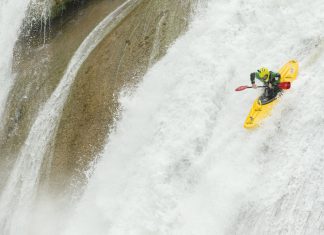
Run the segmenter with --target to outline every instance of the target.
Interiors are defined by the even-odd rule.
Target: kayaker
[[[276,73],[268,70],[267,68],[263,67],[256,71],[258,72],[254,72],[250,74],[250,78],[252,85],[252,86],[255,90],[257,87],[255,83],[255,78],[256,78],[262,82],[266,86],[264,94],[268,99],[271,99],[275,97],[281,90],[278,86],[279,85],[281,76],[280,73]]]

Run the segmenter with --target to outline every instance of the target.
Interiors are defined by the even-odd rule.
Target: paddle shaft
[[[267,87],[269,86],[256,86],[256,88],[262,88]],[[251,86],[246,86],[246,88],[254,88]]]
[[[283,83],[279,83],[278,86],[281,89],[289,89],[290,87],[290,82],[281,82]],[[248,88],[253,88],[253,86],[241,86],[237,88],[236,87],[235,91],[240,91],[244,90]],[[270,87],[265,85],[263,86],[256,86],[256,88],[261,88]]]

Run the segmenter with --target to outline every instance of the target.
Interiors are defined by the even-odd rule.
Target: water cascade
[[[107,137],[104,149],[97,157],[86,188],[80,200],[72,203],[67,214],[62,210],[60,215],[64,217],[64,224],[58,224],[55,217],[50,223],[52,228],[43,230],[42,223],[33,221],[33,210],[39,187],[40,178],[51,171],[53,142],[63,110],[80,67],[108,33],[144,0],[128,0],[106,18],[87,36],[70,61],[58,86],[39,111],[0,196],[0,233],[11,235],[31,234],[98,235],[136,235],[151,234],[158,235],[271,234],[322,234],[324,225],[322,205],[324,201],[323,178],[324,163],[323,124],[324,99],[321,76],[324,72],[322,63],[324,47],[323,16],[324,6],[321,0],[306,2],[301,0],[243,1],[208,1],[204,8],[196,14],[187,32],[174,43],[163,58],[157,61],[160,44],[157,38],[163,31],[167,13],[160,14],[148,60],[149,69],[135,90],[126,86],[118,96],[120,104],[120,116],[113,131]],[[300,73],[291,90],[287,91],[273,111],[273,115],[267,119],[261,127],[253,131],[243,129],[243,122],[254,100],[262,91],[250,89],[239,93],[233,91],[237,86],[249,83],[249,73],[264,65],[275,71],[291,58],[300,62]],[[11,72],[13,50],[29,1],[1,0],[0,5],[0,53],[5,56],[0,58],[0,104],[4,104],[14,77]],[[10,31],[4,23],[13,21]],[[126,40],[124,50],[131,44]]]
[[[28,223],[28,215],[30,214],[32,207],[38,188],[42,165],[47,152],[51,147],[51,142],[55,133],[60,115],[70,87],[81,64],[106,34],[110,32],[140,1],[127,1],[111,14],[104,19],[89,35],[84,41],[76,52],[69,65],[60,83],[54,92],[38,115],[21,150],[4,189],[0,197],[0,228],[3,234],[23,234]],[[46,159],[50,167],[51,159]]]
[[[0,116],[1,118],[5,103],[6,99],[11,86],[14,80],[14,74],[12,74],[12,63],[13,53],[14,47],[19,35],[20,31],[27,9],[30,0],[11,0],[9,1],[5,0],[1,0],[0,5],[0,63]],[[2,127],[2,122],[0,120],[0,131]]]
[[[323,200],[323,114],[323,95],[320,77],[323,72],[322,60],[323,56],[323,5],[321,1],[304,2],[298,1],[210,1],[204,14],[197,15],[188,32],[175,43],[166,56],[147,73],[135,94],[121,96],[123,112],[115,131],[109,138],[85,193],[65,234],[176,234],[322,234],[323,224],[321,204]],[[243,129],[242,124],[254,99],[260,94],[257,89],[235,94],[234,90],[237,86],[249,83],[249,73],[263,65],[275,70],[292,58],[299,60],[301,69],[299,76],[292,89],[283,96],[272,117],[266,120],[262,127],[252,132]]]

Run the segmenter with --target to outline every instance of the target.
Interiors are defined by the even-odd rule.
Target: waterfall
[[[1,0],[0,3],[0,131],[3,127],[2,126],[3,124],[1,119],[4,109],[7,96],[9,92],[10,88],[14,81],[15,77],[12,73],[13,54],[15,43],[17,42],[20,31],[30,0]]]
[[[132,235],[152,234],[156,235],[275,234],[323,234],[324,164],[323,123],[324,101],[322,77],[323,71],[323,14],[324,6],[321,0],[306,2],[302,0],[244,1],[224,1],[209,1],[206,12],[197,15],[186,34],[177,40],[164,58],[154,65],[145,76],[135,93],[121,96],[122,113],[115,132],[110,135],[99,161],[65,234]],[[243,128],[243,123],[254,100],[259,96],[261,91],[251,89],[245,92],[233,92],[237,86],[250,83],[250,73],[265,65],[275,72],[291,58],[300,62],[300,74],[290,90],[285,93],[269,118],[256,131],[248,131]]]
[[[188,31],[172,45],[165,56],[150,68],[133,93],[126,90],[120,94],[121,114],[114,130],[109,136],[103,152],[96,159],[96,166],[82,197],[61,228],[53,219],[54,228],[52,234],[139,235],[148,234],[161,235],[292,234],[323,234],[324,173],[324,124],[323,120],[324,100],[321,78],[324,72],[323,59],[324,44],[322,28],[324,6],[322,0],[307,2],[300,0],[244,1],[228,0],[224,1],[209,1],[205,9],[195,15]],[[32,223],[40,179],[44,171],[44,162],[51,163],[51,151],[64,106],[79,69],[94,49],[142,0],[129,0],[105,18],[86,38],[75,53],[58,85],[48,100],[40,109],[0,196],[0,234],[17,235],[34,234],[30,226],[35,226],[38,234],[42,234],[42,223]],[[249,83],[249,73],[265,65],[275,72],[290,59],[296,59],[300,65],[300,74],[290,90],[284,93],[270,117],[266,119],[259,129],[248,131],[241,126],[255,98],[259,96],[261,91],[250,89],[245,92],[233,92],[237,86]],[[13,51],[28,4],[22,9],[22,0],[0,0],[0,51],[4,56],[0,58],[0,100],[2,109],[15,76],[11,72]],[[160,45],[157,39],[162,31],[165,18],[162,13],[156,29],[150,58],[153,63]],[[37,216],[47,216],[46,212]]]
[[[60,83],[46,103],[39,112],[26,140],[20,151],[15,164],[11,172],[8,180],[0,197],[0,231],[4,234],[24,234],[28,226],[34,198],[35,199],[41,172],[42,164],[46,156],[51,147],[61,113],[68,95],[70,88],[81,65],[91,52],[106,35],[130,12],[141,2],[141,0],[131,1],[127,1],[104,19],[87,37],[80,46],[72,58]],[[46,159],[49,163],[52,160]]]

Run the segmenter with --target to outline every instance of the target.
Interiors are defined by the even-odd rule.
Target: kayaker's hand
[[[256,84],[252,84],[252,88],[256,89],[257,88]]]
[[[273,87],[271,83],[269,83],[268,87],[271,89]]]

